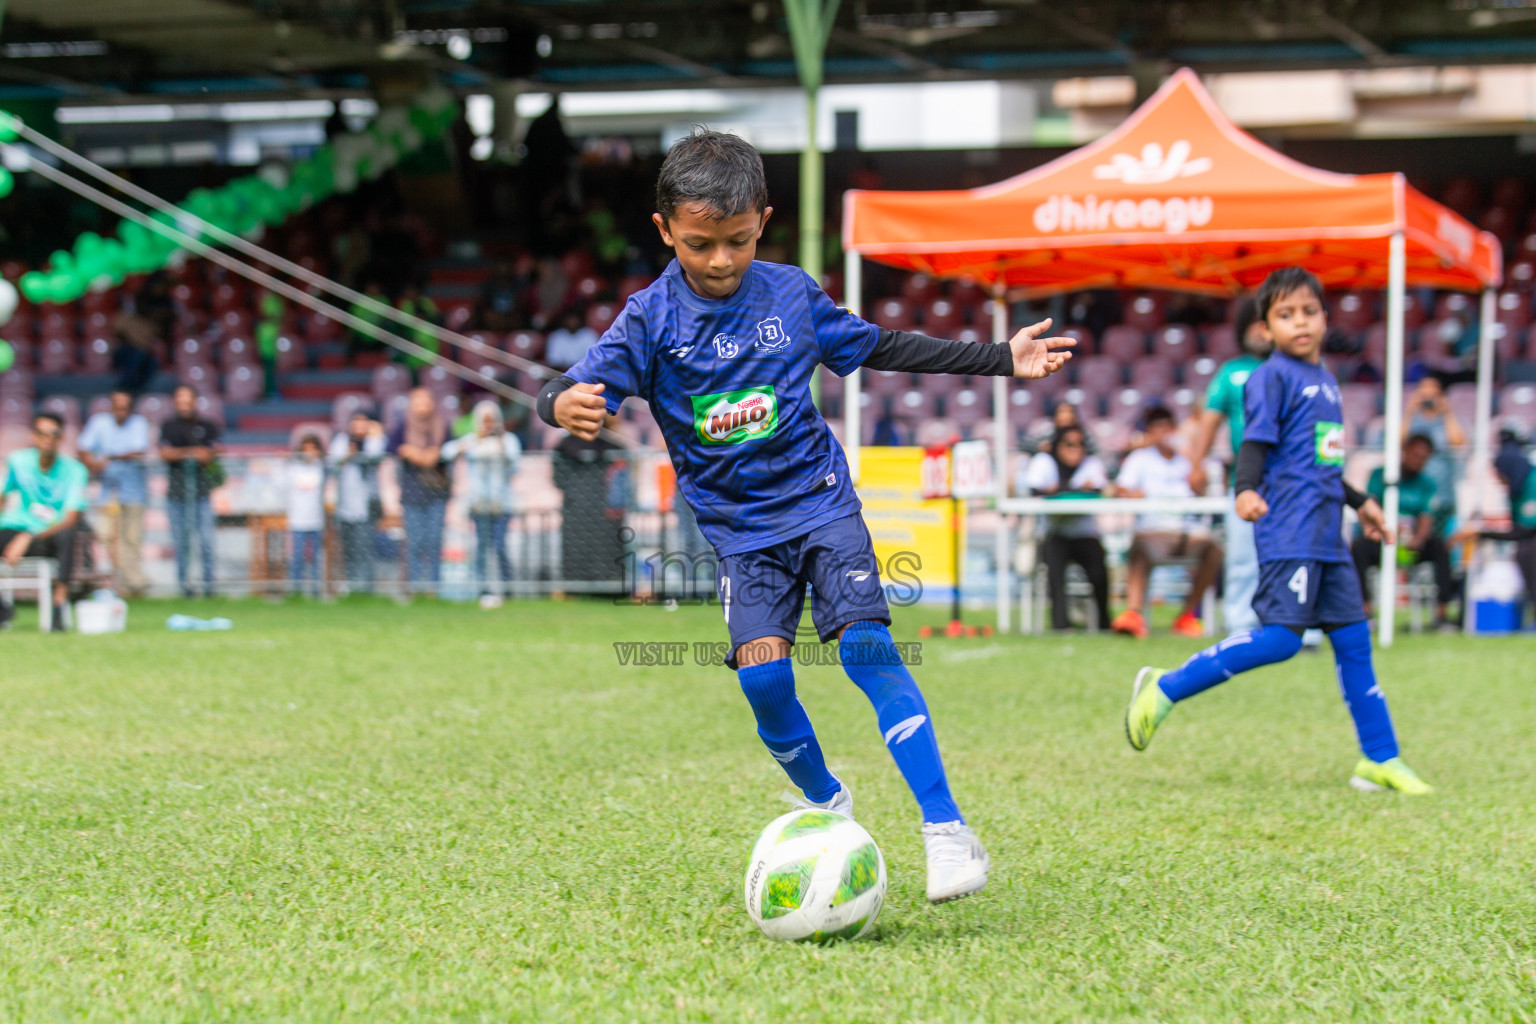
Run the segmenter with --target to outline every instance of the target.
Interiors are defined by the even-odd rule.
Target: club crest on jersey
[[[694,414],[694,427],[696,436],[702,444],[710,446],[729,445],[767,438],[776,432],[779,422],[776,396],[772,386],[768,385],[703,396],[691,396]]]
[[[757,324],[758,334],[757,347],[767,352],[778,352],[783,350],[791,340],[785,332],[781,320],[778,316],[772,316],[762,321]]]
[[[729,334],[721,333],[714,336],[713,343],[718,359],[733,359],[739,352],[739,345]]]

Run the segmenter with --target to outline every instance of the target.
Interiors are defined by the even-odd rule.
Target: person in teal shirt
[[[50,411],[35,415],[32,429],[37,446],[12,452],[6,461],[4,481],[0,488],[0,559],[12,567],[24,557],[45,557],[57,560],[59,572],[52,597],[55,607],[54,630],[63,631],[63,608],[73,571],[75,531],[81,514],[87,507],[88,470],[81,462],[59,452],[64,422]],[[11,605],[0,600],[0,629],[7,628],[15,612]]]
[[[1405,442],[1401,455],[1401,475],[1399,483],[1399,518],[1402,523],[1399,533],[1399,555],[1413,564],[1430,563],[1434,569],[1437,593],[1437,628],[1451,628],[1446,610],[1454,594],[1449,548],[1444,536],[1451,509],[1448,500],[1427,467],[1435,451],[1434,443],[1427,435],[1415,434]],[[1372,541],[1361,534],[1353,540],[1351,551],[1366,599],[1367,615],[1371,614],[1370,590],[1366,585],[1367,569],[1381,565],[1382,547],[1380,541]],[[1380,503],[1385,501],[1384,469],[1378,466],[1370,475],[1366,492]]]
[[[1221,366],[1209,384],[1189,455],[1193,468],[1188,482],[1196,495],[1204,495],[1209,483],[1203,466],[1224,419],[1229,425],[1232,451],[1236,453],[1241,445],[1245,428],[1243,388],[1250,374],[1266,360],[1274,344],[1250,297],[1239,301],[1233,328],[1245,352]],[[1223,599],[1223,619],[1227,633],[1234,634],[1257,628],[1261,624],[1251,605],[1259,583],[1259,566],[1252,525],[1229,508],[1223,520],[1226,534]]]

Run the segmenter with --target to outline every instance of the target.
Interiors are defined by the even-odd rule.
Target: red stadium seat
[[[316,312],[311,314],[306,318],[303,334],[304,339],[311,343],[319,343],[338,339],[342,334],[342,326],[325,314]]]
[[[1199,357],[1183,367],[1183,385],[1194,391],[1202,402],[1210,382],[1221,365],[1216,358],[1207,355]]]
[[[199,393],[196,399],[196,412],[199,417],[214,422],[222,429],[226,426],[227,421],[222,400],[214,394]]]
[[[112,344],[106,337],[97,336],[90,339],[83,347],[82,372],[91,375],[104,375],[112,372],[112,361],[113,351]]]
[[[254,320],[250,309],[228,309],[219,316],[219,323],[226,332],[235,333],[249,334],[253,331]]]
[[[1110,398],[1107,414],[1110,419],[1129,426],[1138,424],[1145,409],[1158,396],[1148,396],[1134,388],[1126,388],[1116,391]]]
[[[1235,357],[1241,353],[1241,348],[1235,334],[1233,326],[1229,324],[1219,324],[1207,328],[1203,335],[1203,353],[1219,361],[1224,361]]]
[[[1504,324],[1510,331],[1518,332],[1524,329],[1531,321],[1531,302],[1529,296],[1513,291],[1502,291],[1497,297],[1495,305],[1495,314],[1497,322]]]
[[[246,365],[257,364],[259,360],[254,343],[247,337],[241,334],[235,334],[225,339],[220,351],[222,365],[226,370],[238,365]]]
[[[40,403],[40,410],[51,412],[59,416],[64,422],[64,428],[67,434],[77,434],[82,422],[80,403],[78,398],[66,395],[54,395],[46,398]]]
[[[1088,357],[1082,360],[1074,359],[1068,363],[1069,370],[1075,367],[1074,380],[1077,385],[1087,391],[1100,395],[1105,394],[1121,386],[1122,380],[1121,364],[1114,357],[1106,355]]]
[[[1524,179],[1517,177],[1505,177],[1495,181],[1490,198],[1493,205],[1515,209],[1525,208],[1527,201],[1527,188]]]
[[[518,331],[507,335],[504,341],[506,351],[532,362],[542,363],[545,351],[545,334],[535,331]]]
[[[1166,297],[1161,293],[1141,293],[1133,297],[1125,306],[1123,317],[1124,322],[1144,333],[1151,332],[1164,324],[1166,312]]]
[[[1099,352],[1103,355],[1127,364],[1146,356],[1145,338],[1142,328],[1124,324],[1107,327],[1100,339]]]
[[[153,426],[158,426],[175,414],[174,405],[171,394],[147,394],[141,396],[135,404],[135,411],[144,417]]]
[[[58,306],[47,306],[39,320],[40,335],[47,337],[66,338],[72,339],[76,338],[76,319],[73,314]]]
[[[264,390],[264,379],[263,372],[259,367],[246,363],[234,365],[224,376],[224,392],[227,399],[231,404],[249,404],[257,401],[262,397]]]
[[[924,420],[933,418],[935,414],[934,396],[917,388],[911,388],[902,392],[897,396],[894,404],[895,414],[902,419],[910,420]]]
[[[72,341],[58,337],[47,337],[40,343],[37,354],[37,370],[39,375],[50,376],[68,375],[76,370],[75,347]]]
[[[1169,324],[1153,331],[1153,358],[1159,360],[1165,360],[1170,363],[1181,364],[1194,358],[1197,353],[1196,335],[1191,327],[1181,324]]]
[[[177,366],[177,377],[178,383],[192,386],[200,392],[218,391],[218,378],[216,372],[211,365],[200,363],[188,363]]]
[[[1517,211],[1508,207],[1494,206],[1486,210],[1479,221],[1479,227],[1495,236],[1503,244],[1507,244],[1517,233],[1521,227]]]
[[[1174,364],[1161,359],[1153,358],[1137,361],[1131,368],[1130,386],[1150,398],[1159,398],[1174,388]]]
[[[1404,294],[1404,329],[1409,332],[1416,331],[1425,321],[1428,315],[1427,311],[1414,293],[1410,291]],[[1385,317],[1385,307],[1382,313]]]
[[[572,282],[570,295],[581,301],[587,303],[594,301],[606,290],[606,282],[601,277],[588,273],[578,277]]]
[[[960,310],[952,301],[942,298],[936,298],[925,307],[923,316],[922,331],[929,336],[941,338],[954,338],[962,326],[962,318]]]
[[[1380,408],[1382,392],[1380,385],[1366,384],[1346,384],[1341,386],[1341,406],[1344,422],[1356,428],[1363,427],[1376,417]]]
[[[614,303],[604,302],[599,302],[589,306],[586,317],[586,325],[600,335],[605,332],[615,321],[621,308]]]
[[[423,369],[420,375],[420,383],[440,399],[450,395],[458,396],[462,389],[462,383],[460,379],[442,366],[431,366]]]
[[[1051,332],[1059,336],[1073,338],[1079,343],[1070,350],[1073,359],[1081,359],[1098,353],[1091,333],[1087,328],[1078,326],[1071,326],[1057,330],[1053,328]]]
[[[628,275],[621,280],[616,290],[616,299],[621,305],[627,301],[629,297],[648,287],[654,282],[655,278],[645,275]]]
[[[1370,295],[1358,292],[1349,292],[1339,297],[1333,305],[1329,325],[1350,333],[1357,333],[1376,320],[1374,304]]]
[[[1517,418],[1528,425],[1536,425],[1536,386],[1526,383],[1506,385],[1498,393],[1497,409],[1500,416]]]
[[[284,372],[289,372],[302,369],[308,365],[307,351],[303,342],[286,334],[280,334],[276,341],[277,356],[276,361],[277,369]]]
[[[1473,219],[1476,211],[1481,206],[1481,189],[1476,181],[1467,177],[1458,177],[1448,181],[1441,192],[1441,202],[1466,218]]]
[[[0,394],[0,426],[15,427],[29,427],[33,414],[33,403],[30,396],[25,397],[9,394]]]
[[[915,328],[915,324],[911,305],[905,300],[900,298],[885,298],[875,303],[872,322],[891,330],[911,331]]]
[[[920,273],[909,274],[904,280],[902,287],[902,295],[912,306],[919,306],[935,299],[938,295],[938,282],[932,278]]]
[[[35,391],[35,384],[33,376],[30,370],[18,365],[5,372],[0,374],[0,395],[23,398],[30,401]]]
[[[178,367],[189,364],[198,363],[210,365],[212,361],[207,345],[200,338],[188,336],[181,339],[177,342],[174,352],[174,362]]]
[[[1521,292],[1528,292],[1536,288],[1536,264],[1529,259],[1523,259],[1510,265],[1506,278],[1506,282],[1509,287]]]
[[[1445,292],[1438,297],[1434,309],[1434,316],[1438,319],[1454,316],[1473,317],[1477,315],[1476,303],[1468,294],[1459,292]]]

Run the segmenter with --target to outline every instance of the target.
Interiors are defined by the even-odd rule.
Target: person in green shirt
[[[1434,443],[1427,435],[1415,434],[1406,441],[1401,452],[1401,475],[1399,483],[1399,556],[1411,564],[1430,563],[1434,569],[1437,593],[1437,628],[1451,628],[1446,608],[1454,595],[1449,549],[1443,534],[1451,510],[1432,474],[1425,470],[1435,451]],[[1366,599],[1367,616],[1371,614],[1370,590],[1366,585],[1367,569],[1381,565],[1382,547],[1380,541],[1372,541],[1361,534],[1353,540],[1351,551]],[[1384,503],[1385,487],[1383,468],[1378,467],[1371,474],[1365,491],[1379,503]]]
[[[50,411],[35,415],[32,426],[36,447],[13,451],[6,461],[4,480],[0,487],[0,558],[11,567],[24,557],[45,557],[57,560],[59,572],[52,597],[55,608],[54,631],[63,631],[63,608],[73,571],[75,531],[81,514],[88,506],[86,491],[90,475],[83,463],[59,452],[64,422]],[[0,629],[7,628],[15,612],[11,605],[0,600]]]
[[[416,284],[407,284],[395,305],[399,311],[439,326],[442,319],[438,308],[433,300],[422,292]],[[437,355],[441,349],[437,335],[420,327],[410,329],[409,339],[433,355]],[[416,355],[403,355],[397,352],[396,356],[417,372],[432,361]]]
[[[1243,298],[1238,304],[1233,329],[1245,352],[1222,365],[1209,383],[1202,410],[1197,415],[1197,430],[1189,454],[1193,468],[1188,481],[1196,496],[1205,494],[1209,483],[1204,465],[1223,420],[1229,423],[1232,452],[1241,447],[1244,429],[1243,387],[1251,373],[1267,358],[1274,344],[1251,298]],[[1261,625],[1251,606],[1259,581],[1259,568],[1252,525],[1229,508],[1224,518],[1226,536],[1223,599],[1223,619],[1227,633],[1234,634],[1257,628]]]
[[[351,304],[347,311],[354,317],[375,328],[381,327],[386,317],[384,311],[389,306],[389,300],[381,285],[376,280],[369,280],[364,287],[362,299]],[[353,327],[348,334],[348,360],[363,352],[377,351],[381,344],[374,335]]]

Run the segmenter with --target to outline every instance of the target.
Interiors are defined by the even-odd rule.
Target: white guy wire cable
[[[253,267],[247,265],[171,225],[165,224],[43,162],[28,160],[28,167],[45,178],[124,217],[149,228],[185,248],[304,306],[328,316],[407,354],[438,366],[470,383],[536,410],[536,398],[376,326]],[[643,445],[605,428],[600,428],[599,435],[623,447],[645,449]],[[25,156],[24,151],[0,143],[0,148]]]
[[[551,379],[555,374],[547,367],[493,347],[397,309],[314,272],[188,211],[135,184],[27,126],[12,114],[12,121],[21,136],[44,151],[76,167],[95,178],[159,211],[176,216],[179,228],[192,227],[251,257],[349,302],[377,306],[382,315],[403,325],[432,334],[437,339],[530,374],[541,380]]]

